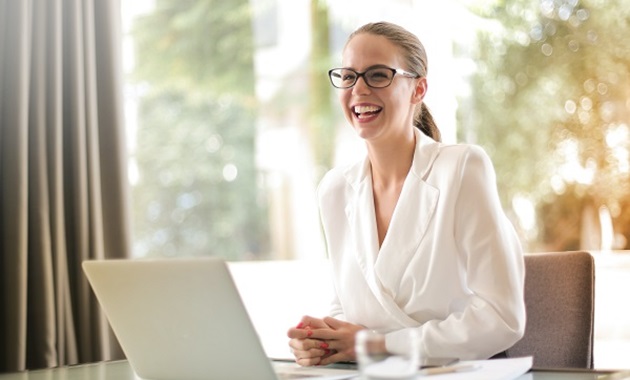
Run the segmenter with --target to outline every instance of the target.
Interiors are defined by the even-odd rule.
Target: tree
[[[139,107],[138,144],[136,158],[140,175],[138,184],[134,188],[134,218],[137,247],[141,255],[217,255],[230,259],[259,258],[267,249],[266,213],[254,160],[255,117],[256,105],[254,90],[253,43],[249,2],[245,0],[222,1],[218,0],[157,0],[154,11],[136,20],[133,32],[136,49],[136,65],[133,78],[143,90]]]
[[[569,249],[580,248],[581,228],[588,207],[609,209],[620,233],[623,227],[617,221],[627,220],[629,211],[621,206],[630,193],[628,125],[630,105],[626,100],[630,94],[630,41],[620,37],[630,34],[630,11],[620,0],[603,3],[595,0],[578,2],[561,0],[534,2],[526,0],[496,1],[491,7],[475,9],[480,16],[499,22],[479,34],[478,70],[472,77],[474,119],[470,117],[470,109],[460,112],[461,124],[467,126],[461,136],[473,136],[493,155],[505,208],[511,208],[511,202],[517,194],[528,198],[537,206],[539,227],[529,244],[529,250]]]
[[[325,75],[330,67],[330,31],[328,13],[328,6],[324,0],[310,0],[311,10],[311,32],[312,36],[311,43],[310,82],[309,121],[309,130],[314,153],[315,161],[318,170],[317,181],[325,172],[332,167],[335,147],[335,119],[332,107],[330,85]]]

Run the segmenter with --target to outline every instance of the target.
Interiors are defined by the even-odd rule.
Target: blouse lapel
[[[371,287],[376,285],[374,282],[374,266],[378,253],[378,244],[372,190],[371,170],[367,158],[358,170],[346,172],[346,176],[353,190],[353,198],[347,205],[345,210],[348,220],[352,237],[354,252],[358,264]]]
[[[421,241],[425,235],[434,216],[439,197],[439,190],[425,182],[426,179],[439,152],[439,144],[416,131],[416,149],[412,166],[403,186],[400,196],[393,214],[387,234],[379,253],[375,266],[375,273],[384,290],[391,294],[396,294],[401,278],[417,251]]]
[[[393,215],[387,235],[379,251],[377,236],[370,167],[367,159],[360,165],[346,172],[346,177],[353,190],[354,196],[346,207],[346,214],[350,227],[356,260],[372,292],[384,308],[404,326],[413,326],[416,322],[400,309],[393,298],[398,280],[407,267],[426,231],[434,214],[440,191],[424,182],[439,151],[439,144],[416,131],[416,149],[411,170],[405,181],[401,194]]]

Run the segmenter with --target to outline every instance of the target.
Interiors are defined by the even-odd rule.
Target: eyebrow
[[[364,70],[362,72],[363,72],[373,69],[380,68],[385,68],[389,69],[394,67],[392,67],[384,64],[377,64],[368,67]],[[341,68],[346,69],[350,69],[354,70],[358,72],[360,72],[362,71],[360,71],[352,67],[350,67],[346,66]]]

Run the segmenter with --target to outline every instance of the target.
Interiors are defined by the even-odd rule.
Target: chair
[[[525,301],[527,316],[525,332],[522,339],[505,352],[508,357],[533,356],[533,368],[593,368],[594,308],[595,267],[593,256],[589,252],[574,251],[572,252],[530,253],[525,255],[526,276],[525,281]]]

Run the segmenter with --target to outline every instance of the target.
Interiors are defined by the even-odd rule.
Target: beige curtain
[[[48,367],[118,358],[122,355],[110,332],[81,270],[81,262],[86,259],[128,257],[130,249],[129,195],[126,178],[126,148],[123,124],[120,7],[119,0],[0,0],[0,372]]]

